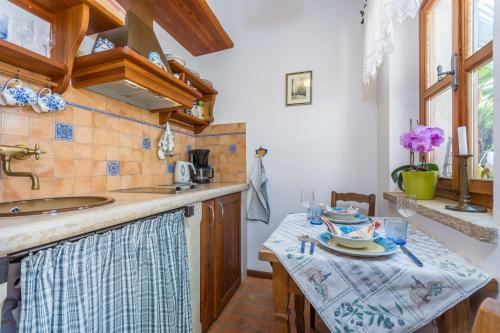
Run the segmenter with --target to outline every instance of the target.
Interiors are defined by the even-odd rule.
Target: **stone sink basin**
[[[113,203],[115,200],[109,197],[91,196],[77,196],[73,197],[61,197],[37,199],[16,201],[0,203],[0,217],[9,217],[31,215],[51,214],[61,212],[81,210],[105,205]]]

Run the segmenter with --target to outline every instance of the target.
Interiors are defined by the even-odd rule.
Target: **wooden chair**
[[[367,194],[350,193],[352,192],[346,193],[338,193],[332,190],[331,195],[331,207],[337,207],[337,201],[350,201],[360,203],[368,203],[368,216],[375,216],[375,211],[376,195],[372,194],[366,195]],[[310,327],[314,329],[315,327],[315,319],[316,315],[314,307],[310,304]]]
[[[478,311],[473,324],[472,333],[496,333],[500,332],[500,302],[492,298],[486,298],[481,304]]]
[[[368,216],[375,216],[375,209],[376,195],[374,194],[364,195],[366,194],[350,193],[338,193],[334,191],[331,194],[331,207],[337,207],[337,201],[349,201],[361,203],[367,203],[369,206],[368,212]]]

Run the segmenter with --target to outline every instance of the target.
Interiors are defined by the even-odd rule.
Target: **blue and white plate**
[[[390,255],[396,252],[399,247],[394,243],[388,239],[384,237],[379,237],[373,241],[370,245],[364,248],[358,249],[349,248],[339,245],[337,242],[329,232],[324,232],[319,234],[317,238],[320,244],[328,248],[337,252],[353,256],[360,257],[376,257]]]
[[[352,219],[339,219],[328,216],[324,216],[327,218],[332,222],[334,223],[345,224],[357,224],[361,223],[368,222],[370,221],[368,217],[366,215],[360,214],[359,213]]]

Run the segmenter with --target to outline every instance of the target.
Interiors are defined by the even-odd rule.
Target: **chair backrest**
[[[368,203],[368,216],[375,216],[375,209],[376,195],[374,194],[364,195],[366,194],[350,193],[338,193],[332,190],[331,197],[331,207],[337,207],[337,201],[351,201],[361,203]]]
[[[475,318],[472,330],[472,333],[496,333],[500,332],[500,302],[492,298],[486,298],[481,304]]]

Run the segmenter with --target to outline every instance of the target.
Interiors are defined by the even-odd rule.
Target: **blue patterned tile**
[[[152,149],[151,148],[151,141],[150,137],[144,137],[142,140],[142,145],[143,149],[148,150]]]
[[[167,165],[167,172],[170,173],[174,173],[175,167],[173,163],[171,163]]]
[[[55,139],[59,140],[72,141],[73,139],[73,133],[74,133],[72,124],[69,124],[56,122],[55,125]]]
[[[167,165],[167,172],[170,173],[174,173],[175,167],[174,163],[170,163],[168,164]]]
[[[237,148],[236,144],[230,144],[228,147],[229,154],[233,155],[236,154],[237,150]]]
[[[107,175],[110,176],[119,176],[120,174],[120,162],[118,161],[107,161]]]

